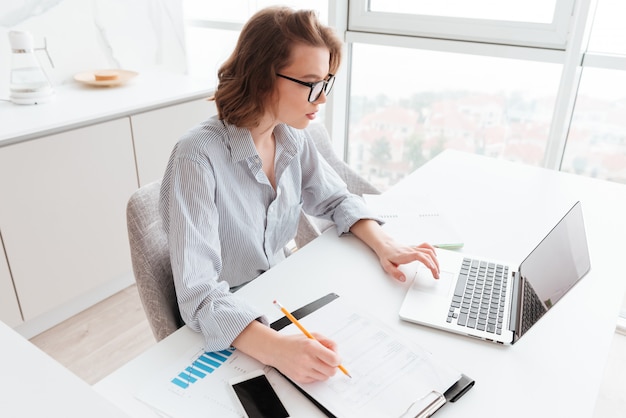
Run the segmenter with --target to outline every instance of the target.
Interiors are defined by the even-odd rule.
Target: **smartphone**
[[[274,390],[263,370],[255,370],[255,371],[230,379],[229,383],[248,418],[288,418],[289,414]]]

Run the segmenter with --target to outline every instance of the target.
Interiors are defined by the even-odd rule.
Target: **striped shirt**
[[[168,237],[172,269],[181,316],[188,326],[204,335],[207,350],[225,349],[252,320],[267,323],[267,318],[229,291],[252,280],[285,258],[284,248],[296,233],[301,209],[310,214],[334,221],[340,234],[346,233],[355,222],[363,218],[374,218],[360,197],[349,193],[344,182],[317,152],[312,139],[306,131],[279,124],[274,131],[276,142],[275,164],[276,190],[272,186],[264,172],[249,130],[232,126],[213,116],[184,135],[173,149],[161,186],[160,206],[164,227]]]

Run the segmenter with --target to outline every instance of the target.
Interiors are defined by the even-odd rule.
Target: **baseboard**
[[[134,283],[134,278],[132,274],[127,274],[106,283],[48,312],[14,327],[14,330],[27,339],[29,339],[47,330],[105,299],[126,288]]]

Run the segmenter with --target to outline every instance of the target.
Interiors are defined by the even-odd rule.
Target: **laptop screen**
[[[590,261],[582,211],[581,203],[577,202],[527,257],[520,265],[520,275],[524,284],[522,291],[523,297],[521,323],[518,323],[518,338],[526,332],[534,323],[563,297],[590,269]]]

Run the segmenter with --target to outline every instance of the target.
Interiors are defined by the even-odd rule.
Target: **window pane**
[[[515,0],[449,0],[445,1],[437,0],[370,0],[370,11],[449,17],[531,22],[540,23],[552,23],[556,0],[527,0],[523,1]]]
[[[222,2],[197,0],[183,0],[184,19],[193,19],[235,22],[244,23],[251,14],[253,13],[249,4],[249,0],[230,0]]]
[[[585,68],[582,76],[562,164],[563,171],[626,183],[626,109],[626,71],[592,68]]]
[[[348,158],[350,165],[380,188],[384,190],[446,148],[450,148],[538,165],[543,162],[561,69],[560,65],[509,59],[361,44],[354,44],[351,80]],[[387,63],[403,63],[391,67]]]
[[[626,26],[623,21],[626,16],[626,2],[623,0],[599,0],[597,7],[588,48],[589,51],[619,54],[626,54]]]
[[[184,13],[185,19],[194,19],[214,21],[223,21],[243,23],[253,14],[258,10],[271,5],[276,5],[276,1],[270,0],[239,0],[217,1],[195,0],[183,0]],[[324,22],[328,22],[328,1],[318,1],[313,5],[308,0],[284,0],[279,3],[296,9],[314,9],[320,12],[320,19]]]
[[[228,57],[232,52],[236,44],[239,32],[235,31],[193,27],[186,27],[186,39],[187,51],[189,74],[193,76],[208,77],[214,88],[217,84],[217,72],[219,67]]]

